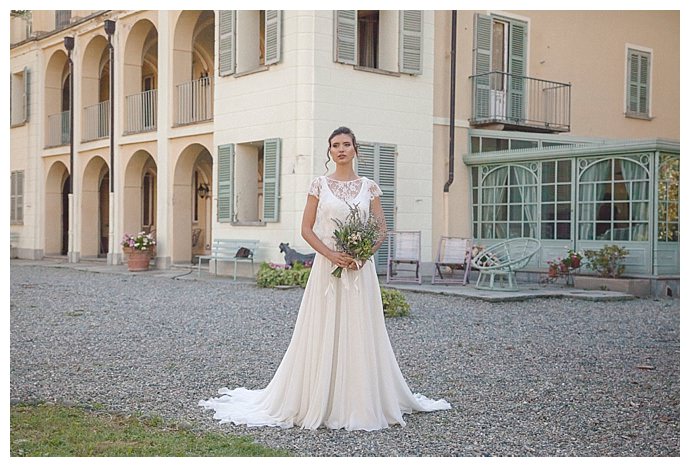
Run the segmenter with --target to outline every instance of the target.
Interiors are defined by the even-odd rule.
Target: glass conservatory
[[[495,132],[477,132],[471,134],[471,151],[464,158],[472,173],[471,191],[473,234],[476,242],[487,246],[505,239],[519,237],[533,237],[541,240],[542,248],[529,265],[533,269],[545,269],[548,261],[562,256],[567,249],[582,250],[600,248],[610,243],[625,247],[629,252],[626,262],[626,276],[658,277],[679,276],[679,212],[680,146],[678,142],[662,140],[623,141],[549,140],[547,135],[510,134]],[[519,149],[494,150],[498,147]],[[529,146],[522,140],[530,140]]]

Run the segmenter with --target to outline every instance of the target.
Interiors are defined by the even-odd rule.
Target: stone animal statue
[[[284,253],[285,259],[286,264],[292,267],[295,262],[299,262],[305,265],[311,265],[315,258],[315,253],[309,254],[303,254],[298,252],[290,247],[288,243],[280,243],[279,248],[281,253]]]

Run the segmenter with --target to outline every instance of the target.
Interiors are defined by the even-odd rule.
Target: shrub
[[[390,318],[408,316],[410,311],[410,306],[407,302],[405,297],[399,290],[381,288],[381,294],[383,305],[384,316]]]
[[[305,288],[311,269],[304,266],[300,263],[295,263],[292,268],[288,268],[287,266],[263,262],[260,267],[256,277],[257,285],[261,287],[292,286],[299,286]]]
[[[587,250],[583,253],[587,259],[586,267],[596,272],[602,277],[610,277],[615,278],[620,276],[624,271],[625,267],[622,263],[625,257],[629,252],[625,248],[615,245],[606,245],[598,250]]]

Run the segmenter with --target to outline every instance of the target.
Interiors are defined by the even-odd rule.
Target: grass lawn
[[[251,438],[211,433],[201,434],[167,423],[162,419],[113,414],[81,408],[42,404],[38,405],[19,405],[11,405],[10,422],[10,455],[14,457],[59,456],[104,456],[113,457],[122,456],[145,457],[226,456],[290,456],[290,452],[271,449],[255,444]]]

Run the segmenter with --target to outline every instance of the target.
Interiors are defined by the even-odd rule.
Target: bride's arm
[[[318,203],[319,199],[312,195],[308,195],[306,205],[304,210],[301,228],[301,233],[303,238],[315,251],[329,259],[332,263],[342,267],[348,267],[353,260],[350,256],[344,253],[334,251],[327,247],[317,236],[313,231],[313,227],[315,223]]]
[[[386,238],[387,232],[387,228],[384,214],[380,198],[380,196],[376,196],[372,198],[370,206],[370,210],[372,214],[377,220],[379,224],[379,238],[376,244],[374,245],[373,252],[376,252],[381,246]]]

